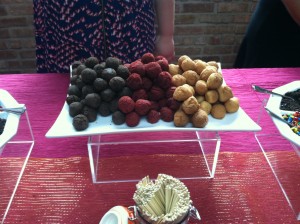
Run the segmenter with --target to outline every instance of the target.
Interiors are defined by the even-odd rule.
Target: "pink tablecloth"
[[[0,75],[0,87],[9,91],[18,102],[26,104],[35,137],[35,148],[32,153],[31,157],[58,157],[81,156],[87,156],[86,144],[87,142],[87,137],[71,138],[49,139],[45,138],[45,134],[53,124],[62,109],[67,92],[67,88],[69,84],[69,76],[66,74],[24,74],[20,75]],[[268,97],[267,95],[254,92],[251,87],[253,83],[269,89],[273,89],[277,87],[288,83],[300,79],[300,68],[278,68],[276,69],[224,69],[223,73],[226,83],[232,88],[234,95],[240,99],[241,106],[250,117],[256,122],[258,118],[258,112],[264,98]],[[259,149],[254,141],[252,133],[221,133],[222,139],[222,151],[235,151],[239,152],[254,151],[258,151]],[[241,144],[246,137],[250,141],[248,144]]]
[[[106,211],[113,206],[120,204],[129,206],[133,203],[132,199],[135,183],[112,184],[96,185],[92,184],[87,151],[87,137],[48,139],[44,136],[54,122],[63,106],[70,78],[65,74],[23,74],[21,75],[0,75],[0,87],[10,92],[18,102],[26,104],[35,139],[35,144],[25,172],[7,217],[6,223],[97,223]],[[294,214],[288,205],[252,133],[246,132],[220,132],[222,140],[216,174],[214,180],[200,181],[185,181],[189,188],[195,205],[200,211],[203,221],[191,223],[296,223]],[[226,83],[232,88],[234,95],[240,99],[241,106],[250,117],[256,121],[258,117],[258,112],[266,95],[254,92],[251,88],[251,84],[256,84],[266,88],[272,89],[300,78],[300,68],[276,69],[224,69],[223,73]],[[288,158],[283,161],[291,166],[295,163],[294,158]],[[117,164],[125,160],[121,157],[116,157],[114,161]],[[9,160],[3,160],[1,164],[10,164]],[[293,182],[297,186],[300,180],[295,178]],[[178,163],[184,158],[178,156]],[[139,159],[154,159],[149,157]],[[160,167],[155,167],[158,171]]]

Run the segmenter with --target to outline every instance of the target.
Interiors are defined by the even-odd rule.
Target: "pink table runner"
[[[106,211],[114,205],[133,205],[132,197],[135,187],[134,183],[94,185],[91,180],[87,151],[87,137],[71,138],[47,139],[45,135],[57,117],[64,103],[69,79],[68,75],[62,74],[25,74],[23,75],[0,75],[0,87],[10,92],[18,102],[26,104],[35,139],[35,144],[28,164],[7,218],[7,223],[21,222],[26,223],[97,223]],[[190,190],[195,206],[199,209],[202,219],[201,223],[297,223],[294,215],[287,203],[252,133],[246,132],[229,132],[221,134],[221,149],[215,179],[206,181],[185,181]],[[253,120],[257,120],[259,109],[266,95],[254,92],[251,88],[251,84],[256,84],[266,88],[272,89],[295,80],[299,80],[300,74],[300,68],[289,68],[287,69],[224,69],[223,74],[227,84],[232,88],[233,92],[240,100],[240,104],[245,111]],[[293,157],[281,161],[293,167]],[[122,163],[122,157],[116,157],[116,163]],[[1,164],[9,163],[11,161],[5,160]],[[297,186],[299,178],[294,180]],[[269,127],[274,128],[270,122]]]
[[[28,164],[9,212],[5,223],[71,223],[97,224],[105,213],[112,207],[116,205],[130,206],[134,203],[132,197],[135,190],[135,183],[103,184],[92,184],[88,157],[69,157],[67,158],[31,158]],[[202,220],[197,222],[191,220],[192,224],[198,223],[213,224],[220,223],[224,224],[233,223],[292,224],[297,223],[294,215],[283,195],[262,153],[258,152],[247,153],[221,152],[219,158],[215,178],[210,180],[189,180],[184,182],[189,189],[194,206],[199,210]],[[282,161],[284,163],[288,162],[291,168],[296,161],[292,158]],[[116,164],[123,163],[124,158],[118,157],[113,160]],[[178,163],[182,161],[183,156],[178,156]],[[293,181],[296,188],[298,179]],[[141,160],[150,159],[143,156]],[[10,162],[6,160],[3,165]],[[158,170],[160,167],[152,167]],[[189,166],[193,164],[185,164]]]
[[[26,74],[22,75],[0,75],[0,87],[9,91],[18,102],[26,104],[35,137],[35,145],[31,157],[58,157],[81,156],[87,156],[86,144],[87,142],[87,137],[50,139],[45,138],[45,134],[53,124],[62,109],[67,92],[67,88],[69,84],[69,77],[65,74]],[[263,99],[268,97],[268,95],[254,92],[251,87],[253,83],[269,89],[273,89],[277,87],[288,83],[300,79],[300,68],[275,68],[271,69],[223,69],[223,75],[227,84],[232,88],[234,95],[240,99],[241,106],[250,117],[256,122],[259,110],[262,104]],[[252,133],[247,132],[241,133],[230,133],[221,133],[222,141],[221,151],[236,151],[240,152],[253,151],[259,151],[255,140]],[[246,138],[249,141],[247,145],[242,143]]]

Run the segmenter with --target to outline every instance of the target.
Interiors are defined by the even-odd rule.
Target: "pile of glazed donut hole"
[[[196,127],[200,128],[205,127],[208,122],[208,117],[209,113],[213,118],[219,119],[223,119],[227,113],[235,113],[239,108],[239,102],[238,98],[234,96],[230,87],[223,82],[223,77],[220,71],[218,63],[214,61],[205,62],[205,61],[199,59],[193,60],[188,55],[181,55],[178,60],[178,64],[169,64],[169,72],[172,76],[172,82],[176,87],[173,96],[174,99],[181,102],[181,108],[174,113],[174,125],[178,127],[184,127],[190,122]]]

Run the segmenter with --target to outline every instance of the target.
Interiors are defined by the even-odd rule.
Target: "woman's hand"
[[[155,54],[158,55],[164,56],[169,62],[173,59],[175,54],[174,51],[174,41],[173,37],[174,31],[174,19],[175,5],[175,1],[173,0],[156,0],[155,3],[157,22],[158,27],[157,32]]]
[[[175,54],[174,47],[174,41],[173,36],[162,36],[158,35],[157,37],[155,49],[155,55],[159,55],[164,56],[170,63],[174,58]]]

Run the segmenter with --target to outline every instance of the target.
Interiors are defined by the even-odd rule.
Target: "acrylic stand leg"
[[[219,134],[216,132],[202,132],[170,132],[138,133],[110,135],[97,135],[89,137],[88,146],[88,150],[93,183],[137,182],[141,180],[143,177],[148,176],[152,179],[155,179],[159,173],[163,173],[174,176],[179,179],[206,179],[214,177],[221,141]]]
[[[263,109],[265,105],[266,101],[265,100],[262,104],[261,110],[258,119],[259,119],[258,124],[262,126],[262,131],[258,133],[255,133],[255,137],[276,179],[286,199],[288,204],[294,212],[297,220],[300,220],[300,186],[299,188],[300,180],[300,148],[296,146],[284,138],[280,134],[273,124],[273,122],[267,112]],[[262,123],[261,121],[265,121]]]
[[[1,154],[0,155],[0,223],[4,223],[6,217],[9,211],[12,202],[24,171],[26,166],[34,144],[34,139],[27,111],[20,117],[18,130],[16,135],[4,146]]]

